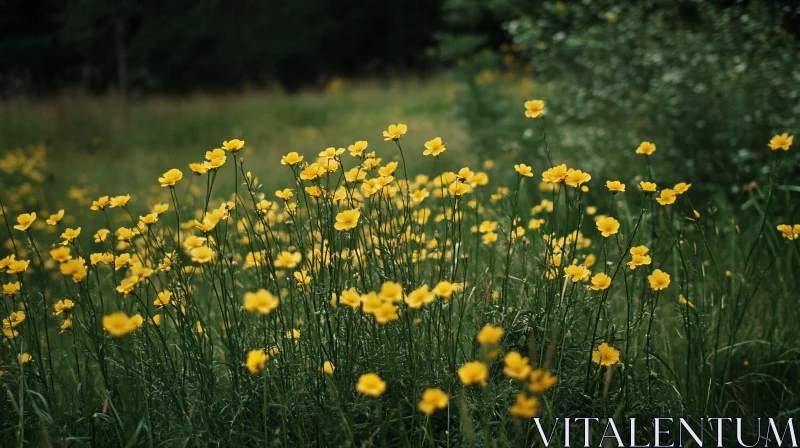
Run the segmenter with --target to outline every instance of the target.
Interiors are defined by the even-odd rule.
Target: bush
[[[488,128],[492,138],[482,142],[483,150],[530,148],[519,128],[521,119],[512,124],[495,119],[494,107],[520,108],[516,84],[520,79],[536,80],[535,94],[550,98],[548,105],[559,119],[551,124],[551,134],[568,146],[576,157],[589,157],[600,165],[615,154],[629,154],[642,141],[654,141],[673,167],[707,181],[702,188],[738,193],[744,184],[757,179],[758,170],[765,165],[764,142],[777,131],[797,129],[800,112],[800,66],[796,36],[800,8],[790,2],[724,2],[696,0],[654,0],[622,3],[610,1],[574,2],[533,2],[496,0],[486,7],[502,20],[512,44],[496,48],[499,57],[491,59],[482,54],[463,63],[459,74],[469,85],[460,98],[462,114],[479,132]],[[476,83],[475,75],[487,69],[504,74],[494,83]],[[451,17],[471,17],[458,12],[476,6],[471,2],[451,0]],[[442,55],[449,55],[459,48],[457,37],[442,38]]]

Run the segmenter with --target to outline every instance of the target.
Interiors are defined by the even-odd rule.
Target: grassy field
[[[792,139],[778,136],[762,148],[771,159],[765,181],[750,188],[746,206],[695,193],[703,179],[690,179],[664,161],[666,152],[645,141],[624,151],[583,157],[561,150],[564,130],[550,129],[544,101],[521,103],[506,113],[525,117],[524,143],[482,160],[472,150],[474,132],[455,120],[451,100],[459,88],[440,79],[427,82],[347,83],[329,91],[287,96],[277,92],[132,101],[68,96],[39,102],[17,101],[0,104],[1,253],[3,338],[0,344],[0,401],[0,442],[78,446],[533,446],[539,438],[533,416],[551,428],[557,417],[640,418],[642,441],[653,428],[652,417],[685,417],[709,440],[718,436],[702,419],[708,416],[745,416],[747,437],[764,434],[749,417],[763,414],[783,419],[798,415],[797,301],[800,225],[781,218],[792,207],[790,194],[777,188],[793,169],[784,160]],[[588,444],[601,442],[604,424],[590,429]],[[207,167],[195,176],[188,166],[206,157]],[[718,443],[732,445],[733,431]],[[368,140],[367,150],[352,144]]]
[[[48,190],[56,199],[78,180],[81,185],[91,185],[96,194],[118,194],[152,187],[154,175],[171,167],[186,168],[189,162],[199,161],[206,151],[220,146],[221,139],[240,138],[248,143],[245,155],[249,168],[276,183],[286,180],[288,173],[275,167],[276,156],[294,151],[304,154],[319,152],[330,146],[344,147],[358,140],[368,140],[376,148],[381,142],[380,133],[389,123],[404,122],[415,130],[408,140],[409,147],[421,148],[426,140],[441,135],[455,149],[465,146],[468,138],[455,120],[447,97],[453,95],[455,87],[443,80],[425,82],[409,79],[395,82],[356,81],[334,84],[326,91],[311,91],[289,96],[278,91],[257,91],[225,95],[198,95],[182,98],[159,97],[125,102],[113,97],[88,97],[69,93],[42,101],[17,100],[0,103],[0,151],[31,145],[47,144]]]

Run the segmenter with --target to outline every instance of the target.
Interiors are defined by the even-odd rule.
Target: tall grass
[[[692,203],[692,180],[659,170],[659,151],[639,155],[639,166],[619,166],[615,180],[591,177],[592,166],[562,167],[557,143],[548,140],[546,115],[530,114],[544,158],[508,164],[489,160],[467,168],[440,139],[409,146],[415,128],[392,124],[379,139],[342,148],[270,157],[269,170],[251,171],[247,148],[258,142],[226,141],[222,147],[149,174],[157,193],[130,191],[131,196],[102,197],[60,216],[8,214],[12,204],[31,212],[24,189],[43,180],[44,149],[15,150],[4,155],[4,234],[3,283],[4,341],[0,348],[0,367],[8,405],[1,408],[0,438],[18,446],[33,442],[99,446],[265,445],[528,446],[538,439],[531,418],[580,417],[751,415],[766,411],[784,417],[796,414],[797,306],[798,227],[782,234],[776,227],[795,215],[787,192],[780,190],[783,151],[773,151],[766,185],[754,186],[747,206]],[[406,156],[427,152],[416,170],[406,166]],[[265,182],[283,170],[286,182]]]

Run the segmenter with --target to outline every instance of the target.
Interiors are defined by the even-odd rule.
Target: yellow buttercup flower
[[[616,219],[612,217],[604,217],[606,218],[599,219],[596,223],[596,227],[601,233],[603,237],[608,237],[619,232],[620,224]]]
[[[521,176],[528,177],[532,177],[533,175],[531,167],[524,164],[515,164],[514,167],[515,171],[519,173]]]
[[[21,285],[19,281],[15,282],[11,282],[6,284],[3,284],[2,289],[3,291],[3,295],[12,296],[16,294],[21,289]]]
[[[542,116],[544,112],[544,101],[540,100],[529,100],[524,103],[525,111],[525,116],[529,118],[537,118]]]
[[[446,408],[449,404],[449,397],[443,390],[436,388],[428,388],[423,393],[422,397],[417,406],[419,411],[426,415],[431,415],[437,410]]]
[[[531,419],[537,415],[539,407],[539,400],[535,397],[528,397],[523,393],[519,393],[515,404],[509,408],[509,412],[516,417],[527,419]]]
[[[14,228],[21,231],[26,231],[33,223],[36,219],[36,214],[37,213],[33,212],[29,214],[28,213],[20,214],[17,218],[17,225],[14,225]]]
[[[298,265],[302,259],[302,255],[298,252],[294,252],[282,251],[275,259],[274,263],[275,267],[280,268],[294,269]]]
[[[671,189],[664,188],[660,193],[656,200],[660,205],[664,206],[672,204],[675,202],[677,196],[675,192]]]
[[[227,158],[224,150],[220,148],[216,148],[205,153],[205,158],[208,163],[208,167],[211,169],[217,169],[224,165]]]
[[[419,309],[425,304],[432,303],[435,299],[435,294],[429,290],[428,285],[424,285],[409,293],[404,299],[405,303],[412,309]]]
[[[192,261],[200,263],[207,263],[211,261],[214,257],[214,252],[210,247],[206,246],[202,246],[194,248],[190,252]]]
[[[65,211],[62,208],[57,214],[53,214],[45,221],[49,225],[54,226],[63,219]]]
[[[103,316],[102,321],[103,329],[110,335],[116,338],[120,338],[134,331],[137,327],[134,321],[127,315],[123,312],[115,312],[109,315]]]
[[[32,361],[33,357],[28,353],[22,353],[18,355],[18,362],[21,364],[26,364]]]
[[[694,308],[695,307],[693,303],[692,302],[687,300],[683,295],[684,294],[680,294],[679,297],[679,303],[686,306],[687,305],[692,308]]]
[[[338,213],[335,219],[336,219],[334,226],[335,229],[341,231],[349,230],[355,228],[358,224],[359,219],[361,214],[357,208],[352,210],[348,210]]]
[[[71,276],[72,280],[76,283],[80,282],[87,276],[87,271],[84,260],[81,258],[69,260],[61,264],[59,268],[62,275],[67,276]]]
[[[565,184],[566,184],[572,187],[578,187],[591,180],[591,175],[580,170],[569,169],[566,176],[564,180]]]
[[[93,201],[91,206],[90,209],[95,211],[99,211],[105,209],[105,207],[109,205],[110,201],[108,196],[102,196],[97,200]]]
[[[244,310],[263,315],[268,315],[279,306],[279,299],[269,292],[264,289],[260,289],[256,292],[248,292],[244,295],[243,306]]]
[[[599,273],[592,277],[590,289],[595,291],[600,290],[604,290],[609,288],[611,284],[611,277],[604,273]]]
[[[183,173],[179,170],[174,168],[164,173],[164,174],[158,179],[162,187],[171,187],[175,185],[178,181],[182,179]]]
[[[60,246],[51,250],[50,254],[53,259],[59,263],[62,263],[72,259],[71,250],[68,246]]]
[[[432,292],[436,295],[446,300],[450,298],[452,294],[456,291],[455,285],[448,281],[442,281],[436,284]]]
[[[330,361],[326,361],[323,363],[322,372],[326,375],[331,376],[335,373],[335,368],[334,364]]]
[[[618,181],[608,181],[607,180],[606,185],[609,191],[613,193],[621,192],[625,192],[625,185]]]
[[[361,157],[363,153],[368,146],[368,141],[357,141],[353,144],[348,146],[349,154],[353,157]]]
[[[153,303],[154,307],[160,308],[167,305],[171,302],[172,293],[168,291],[162,291],[158,293],[156,298]]]
[[[669,286],[670,282],[670,276],[668,273],[664,272],[659,269],[655,269],[652,274],[648,276],[650,287],[654,290],[659,291],[665,289]]]
[[[54,314],[59,315],[63,313],[67,313],[71,312],[74,307],[74,302],[69,299],[63,299],[65,300],[60,300],[54,304]]]
[[[472,361],[460,366],[457,372],[461,383],[467,386],[479,384],[485,387],[488,379],[488,368],[486,364],[478,361]]]
[[[238,151],[244,148],[245,142],[241,140],[237,139],[233,139],[231,140],[223,142],[222,147],[226,150],[233,153]]]
[[[355,388],[357,392],[373,397],[377,397],[383,394],[386,389],[386,384],[380,377],[380,376],[374,373],[366,373],[368,374],[361,375]]]
[[[285,190],[280,190],[276,191],[275,195],[279,198],[285,200],[283,201],[287,201],[289,200],[293,197],[293,193],[292,190],[288,189],[283,189]]]
[[[264,349],[255,349],[248,352],[247,358],[245,364],[246,368],[253,374],[258,374],[262,372],[269,358],[267,354]]]
[[[776,135],[770,140],[769,145],[770,149],[774,151],[780,149],[787,151],[789,150],[793,142],[793,136],[786,133]]]
[[[439,136],[433,139],[425,142],[425,150],[423,151],[423,155],[432,155],[437,157],[447,149],[445,144]]]
[[[550,183],[558,183],[566,179],[568,174],[568,170],[566,164],[561,164],[553,167],[544,171],[542,175],[543,182]]]
[[[112,208],[125,207],[132,197],[128,194],[129,195],[120,195],[112,197],[109,201],[109,206]]]
[[[528,380],[529,384],[528,387],[529,391],[539,394],[543,394],[558,382],[558,378],[550,373],[549,371],[545,371],[541,369],[537,369],[532,371]]]
[[[656,192],[657,186],[655,183],[643,181],[640,181],[640,186],[642,190],[643,191],[648,193],[652,192]]]
[[[504,358],[504,362],[505,366],[503,372],[507,377],[522,380],[526,380],[531,371],[530,362],[529,358],[521,356],[518,352],[509,352]]]
[[[637,148],[635,152],[637,153],[635,154],[651,155],[656,151],[656,147],[653,143],[645,141],[640,144]]]
[[[592,354],[592,360],[593,362],[602,366],[610,366],[615,364],[619,362],[619,351],[604,342],[597,347],[597,350],[594,350]]]
[[[352,287],[344,291],[339,295],[338,299],[338,303],[348,306],[354,309],[361,307],[362,298],[361,294],[359,294],[356,288]]]
[[[476,339],[480,345],[492,345],[496,344],[500,339],[504,333],[503,328],[490,325],[486,325],[477,333]]]
[[[565,277],[569,278],[574,283],[582,282],[588,280],[590,275],[591,275],[591,271],[582,265],[570,265],[564,268]]]
[[[407,125],[400,123],[396,124],[391,124],[386,131],[383,131],[383,136],[385,141],[393,140],[394,141],[400,140],[407,132]]]
[[[68,228],[62,233],[61,237],[64,241],[64,243],[71,242],[72,242],[80,235],[81,231],[81,226],[76,229]]]
[[[684,182],[680,182],[682,183],[675,184],[672,190],[673,190],[675,194],[682,194],[689,190],[689,188],[693,185]]]

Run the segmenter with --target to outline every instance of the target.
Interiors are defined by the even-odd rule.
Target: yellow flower
[[[54,304],[54,314],[59,315],[62,313],[70,313],[74,306],[74,302],[69,299],[63,299],[65,300],[60,300]]]
[[[415,309],[420,309],[424,304],[428,304],[433,302],[435,298],[435,294],[430,291],[428,285],[424,285],[414,290],[405,297],[405,302],[410,308]]]
[[[635,152],[638,154],[651,155],[656,151],[656,147],[653,143],[644,141],[637,148]]]
[[[158,220],[158,215],[154,213],[151,213],[144,216],[140,216],[140,224],[145,224],[143,225],[149,226],[155,224]]]
[[[800,230],[799,225],[795,225],[794,228],[790,225],[786,224],[781,224],[777,226],[777,231],[781,232],[782,236],[788,240],[793,240],[798,239],[798,235],[800,233],[794,229]]]
[[[599,273],[592,277],[590,289],[595,291],[600,290],[604,290],[609,288],[611,284],[611,277],[604,273]]]
[[[520,418],[531,419],[537,415],[539,406],[539,400],[535,397],[528,397],[523,393],[519,393],[515,404],[509,408],[509,412],[513,415]]]
[[[679,297],[679,303],[682,305],[687,305],[692,308],[694,308],[695,307],[693,303],[692,302],[687,300],[683,295],[684,294],[680,294]]]
[[[348,210],[338,213],[335,219],[336,219],[334,226],[335,229],[341,231],[349,230],[354,228],[357,226],[360,216],[360,211],[356,209]]]
[[[20,274],[25,272],[30,264],[30,260],[11,260],[7,266],[7,273],[12,274]]]
[[[606,185],[609,191],[613,193],[620,192],[625,192],[625,185],[618,181],[608,181],[607,180]]]
[[[2,287],[4,296],[5,295],[11,296],[15,295],[21,288],[21,285],[19,281],[15,282],[12,282],[5,284],[4,283]]]
[[[655,192],[657,188],[657,186],[655,183],[643,181],[640,181],[640,186],[642,190],[643,191],[648,193]]]
[[[162,187],[171,187],[175,185],[178,181],[182,179],[183,174],[180,170],[176,169],[171,169],[163,174],[158,180]]]
[[[558,183],[566,179],[568,174],[568,170],[566,164],[555,166],[544,171],[542,175],[543,181],[547,183]]]
[[[268,315],[279,306],[279,299],[269,292],[264,289],[260,289],[256,292],[247,292],[244,296],[244,300],[243,309],[252,312],[263,315]]]
[[[518,352],[509,352],[504,358],[505,366],[503,372],[507,377],[522,380],[526,380],[532,370],[529,364],[529,358],[523,357]]]
[[[80,235],[81,231],[81,226],[76,229],[68,228],[62,233],[61,238],[65,240],[65,243],[72,242]]]
[[[211,169],[216,169],[224,165],[227,158],[224,151],[220,148],[216,148],[206,152],[205,157],[208,163],[208,167]]]
[[[597,229],[600,231],[603,237],[608,237],[619,232],[620,224],[616,219],[612,217],[606,217],[597,221],[596,224]]]
[[[72,319],[70,318],[68,318],[64,320],[62,324],[59,328],[61,329],[61,333],[71,328],[72,326]]]
[[[326,169],[322,166],[315,162],[309,165],[302,170],[299,177],[303,180],[312,180],[316,179],[326,173]]]
[[[675,184],[673,188],[674,193],[677,194],[682,194],[689,190],[689,189],[692,185],[693,184],[688,184],[684,182],[680,182],[682,183]]]
[[[418,404],[419,411],[426,415],[430,415],[439,409],[445,409],[449,404],[449,397],[443,390],[436,388],[429,388],[424,391],[421,399]]]
[[[452,196],[460,196],[464,194],[469,192],[472,188],[468,184],[460,182],[454,182],[448,187],[448,191],[450,192]]]
[[[436,295],[446,300],[450,298],[453,293],[456,289],[455,285],[447,281],[441,281],[433,288],[432,292]]]
[[[15,312],[11,312],[7,318],[3,320],[3,328],[12,328],[16,327],[22,323],[26,319],[26,315],[24,311],[17,311]]]
[[[200,263],[207,263],[211,261],[214,257],[214,252],[210,247],[206,246],[202,246],[194,248],[190,252],[192,261]]]
[[[537,118],[543,115],[544,111],[544,101],[540,100],[529,100],[524,103],[525,111],[525,116],[529,118]]]
[[[275,196],[286,201],[290,200],[293,196],[293,194],[292,190],[288,189],[283,189],[285,190],[280,190],[276,191]]]
[[[669,286],[670,282],[670,276],[668,273],[664,272],[659,269],[655,269],[652,274],[648,276],[649,283],[652,289],[657,291],[665,289]]]
[[[51,250],[50,254],[53,259],[59,263],[62,263],[72,259],[72,255],[70,253],[70,248],[65,246],[60,246]]]
[[[522,176],[528,177],[532,177],[533,175],[531,167],[524,164],[515,164],[514,167],[515,171],[519,173]]]
[[[26,364],[32,361],[33,357],[28,353],[22,353],[18,355],[18,362],[21,364]]]
[[[396,124],[391,124],[386,131],[383,131],[383,136],[385,141],[393,140],[395,141],[399,140],[406,134],[407,130],[407,125],[400,123]]]
[[[416,203],[420,203],[429,196],[429,191],[426,189],[420,189],[422,190],[417,190],[413,192],[410,196],[411,200]]]
[[[84,260],[81,258],[66,261],[60,265],[60,272],[65,276],[71,276],[73,281],[77,283],[81,282],[86,276],[87,272]]]
[[[368,141],[357,141],[353,144],[348,146],[349,154],[353,157],[361,157],[363,153],[368,146]]]
[[[566,178],[563,180],[566,184],[572,187],[578,187],[592,179],[591,178],[591,175],[580,170],[570,169],[567,172]]]
[[[223,142],[222,147],[226,150],[233,153],[239,151],[244,147],[245,143],[244,141],[237,139],[231,139],[233,140]]]
[[[37,213],[33,212],[29,214],[28,213],[20,214],[17,218],[18,225],[13,225],[15,229],[22,231],[26,231],[32,224],[36,219],[36,214]]]
[[[769,147],[773,150],[783,149],[785,151],[789,150],[793,142],[793,136],[786,133],[776,135],[771,139],[769,143]]]
[[[323,364],[322,371],[325,375],[331,376],[334,374],[335,368],[334,364],[333,363],[329,361],[325,361]]]
[[[275,259],[274,263],[275,267],[279,268],[283,268],[292,269],[296,267],[302,259],[302,255],[298,252],[294,252],[282,251]]]
[[[489,245],[497,241],[499,235],[495,232],[486,232],[482,237],[482,243],[485,245]]]
[[[247,359],[245,365],[248,370],[253,374],[258,374],[262,372],[269,358],[264,349],[257,349],[248,352]]]
[[[357,392],[373,397],[377,397],[383,394],[386,389],[386,384],[376,373],[366,373],[368,374],[361,375],[355,388]]]
[[[134,331],[137,327],[134,321],[123,312],[115,312],[109,315],[103,316],[102,321],[103,329],[110,335],[116,338],[120,338]]]
[[[300,271],[294,271],[293,276],[299,285],[306,285],[310,284],[312,280],[311,276],[309,276],[307,271],[304,270]]]
[[[594,350],[592,354],[592,360],[593,362],[602,366],[610,366],[615,364],[619,362],[619,351],[604,342],[597,347],[597,350]]]
[[[570,278],[573,283],[576,283],[588,280],[590,275],[591,275],[591,271],[582,265],[569,265],[564,269],[565,277]]]
[[[119,195],[111,198],[109,202],[109,206],[112,208],[123,207],[125,207],[130,200],[131,196],[129,194],[127,195]]]
[[[558,378],[549,372],[541,369],[537,369],[532,371],[528,380],[529,382],[528,388],[532,393],[542,394],[557,383]]]
[[[399,319],[399,316],[397,312],[399,307],[390,302],[386,302],[381,304],[378,308],[374,310],[373,315],[378,323],[382,325],[386,324],[391,321]]]
[[[153,305],[159,308],[169,304],[170,303],[172,294],[168,291],[162,291],[157,294],[157,298],[154,300]]]
[[[326,160],[332,160],[336,159],[339,155],[343,154],[345,150],[343,147],[338,149],[334,147],[330,147],[319,153],[319,157]]]
[[[486,325],[477,333],[476,339],[480,345],[492,345],[497,344],[504,332],[501,327],[497,327],[490,325]]]
[[[480,384],[485,387],[488,377],[488,368],[486,364],[478,361],[471,361],[459,367],[458,372],[459,379],[464,385],[468,386],[476,384]]]
[[[338,302],[354,309],[360,307],[361,303],[361,296],[358,292],[355,287],[351,287],[341,293],[338,299]]]
[[[97,200],[92,202],[90,209],[96,211],[103,210],[110,203],[109,198],[109,196],[102,196]]]
[[[675,202],[677,196],[675,192],[671,189],[664,188],[660,193],[659,197],[656,198],[656,200],[660,205],[664,206],[672,204]]]
[[[446,150],[446,144],[442,142],[442,140],[439,136],[433,139],[425,142],[425,150],[423,151],[423,155],[432,155],[437,157]]]
[[[50,215],[50,216],[46,221],[47,225],[55,226],[64,216],[65,211],[62,209],[56,214]]]
[[[198,175],[201,175],[206,173],[210,167],[206,162],[203,163],[191,163],[190,162],[189,167],[191,171]]]

